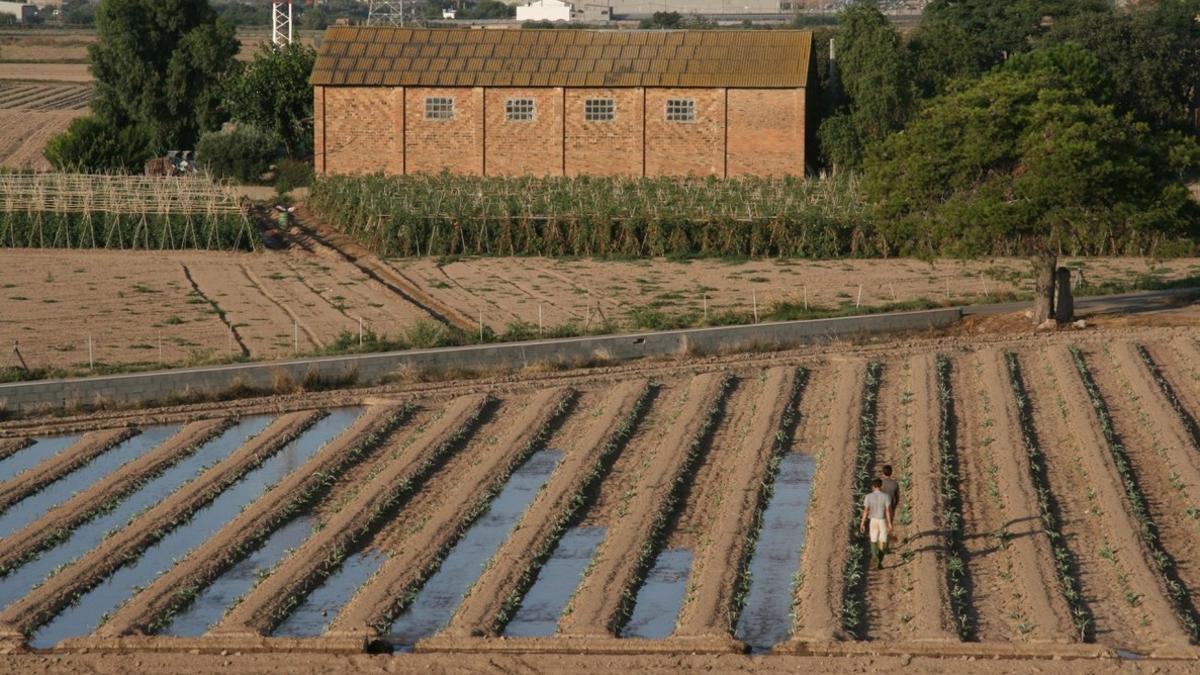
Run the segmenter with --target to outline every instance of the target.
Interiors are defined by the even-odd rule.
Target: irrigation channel
[[[297,468],[346,428],[362,413],[361,407],[333,411],[234,482],[212,500],[94,588],[81,595],[76,602],[34,633],[30,645],[46,649],[64,638],[88,634],[132,596],[183,557],[193,546],[202,543],[291,471]],[[207,468],[224,459],[260,433],[276,418],[269,416],[254,416],[245,418],[125,498],[114,510],[76,530],[70,537],[3,581],[0,594],[6,605],[28,590],[30,585],[53,573],[52,565],[60,566],[77,558],[137,514],[159,502]],[[304,539],[312,529],[308,520],[299,519],[279,530],[256,551],[209,586],[187,612],[176,617],[167,633],[192,635],[202,633],[250,584],[262,563],[279,559],[286,549]],[[170,437],[172,429],[150,429],[119,447],[123,448],[142,438],[143,453],[157,441]]]
[[[180,427],[172,425],[148,428],[143,432],[119,443],[92,460],[70,472],[34,493],[17,502],[0,516],[0,538],[5,537],[35,521],[55,506],[69,498],[77,492],[88,487],[125,463],[142,456],[176,433]]]

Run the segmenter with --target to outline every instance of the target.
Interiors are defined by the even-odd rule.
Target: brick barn
[[[327,174],[450,172],[477,175],[620,175],[643,176],[690,175],[715,176],[804,174],[810,77],[814,77],[811,33],[799,31],[641,31],[418,29],[379,27],[335,27],[326,31],[313,72],[316,171]]]

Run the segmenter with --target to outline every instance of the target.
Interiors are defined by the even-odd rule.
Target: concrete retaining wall
[[[860,335],[931,329],[955,323],[962,315],[960,308],[838,318],[607,336],[587,337],[317,358],[173,370],[62,380],[48,380],[0,385],[0,411],[15,412],[103,404],[123,404],[186,399],[217,394],[239,387],[268,391],[290,383],[308,382],[374,384],[401,370],[440,371],[455,369],[516,369],[535,364],[575,365],[597,360],[618,361],[683,353],[706,354],[756,348],[782,348]]]

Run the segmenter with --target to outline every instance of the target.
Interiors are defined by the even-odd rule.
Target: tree
[[[976,77],[992,69],[1012,56],[1032,50],[1036,40],[1061,21],[1084,15],[1112,16],[1111,0],[932,0],[923,12],[920,25],[911,44],[919,69],[919,81],[923,94],[928,97],[943,93],[949,82],[960,77]]]
[[[1052,316],[1055,270],[1059,251],[1096,254],[1147,254],[1179,234],[1195,236],[1200,217],[1179,176],[1197,163],[1196,141],[1177,133],[1153,133],[1148,125],[1118,113],[1109,100],[1113,86],[1101,64],[1088,50],[1068,43],[1015,58],[1004,67],[928,103],[908,127],[874,148],[866,161],[864,187],[878,208],[879,227],[892,249],[909,254],[1019,254],[1031,257],[1038,293],[1034,309],[1035,324]]]
[[[289,156],[294,158],[311,155],[313,139],[313,92],[309,80],[316,56],[315,50],[297,43],[284,46],[263,45],[249,64],[230,80],[224,96],[224,105],[233,119],[238,122],[252,124],[277,136]]]
[[[913,111],[914,93],[909,62],[898,31],[873,3],[858,2],[839,14],[836,47],[836,80],[831,85],[836,89],[828,93],[836,102],[833,114],[820,126],[819,133],[822,151],[829,162],[838,168],[856,168],[860,166],[867,147],[903,127]]]
[[[193,148],[202,131],[219,128],[223,115],[219,105],[223,82],[232,67],[239,45],[232,26],[220,19],[206,0],[106,0],[98,8],[96,19],[99,42],[89,46],[89,59],[97,87],[92,109],[105,123],[121,127],[135,124],[146,132],[152,154],[162,154],[165,150]]]
[[[659,11],[653,13],[651,17],[647,19],[642,19],[639,23],[639,28],[644,29],[677,29],[682,27],[683,23],[683,17],[679,12],[671,11]]]
[[[65,132],[52,138],[48,143],[44,154],[54,168],[60,171],[105,172],[140,172],[146,162],[151,156],[147,149],[148,139],[142,128],[136,125],[118,127],[103,119],[93,115],[73,120]]]
[[[1200,20],[1200,0],[1161,0],[1152,6],[1132,8],[1128,11],[1109,15],[1089,14],[1073,17],[1056,25],[1042,42],[1050,44],[1072,41],[1084,46],[1095,55],[1108,72],[1114,87],[1113,102],[1119,113],[1130,113],[1159,129],[1188,129],[1194,125],[1193,111],[1200,88]]]

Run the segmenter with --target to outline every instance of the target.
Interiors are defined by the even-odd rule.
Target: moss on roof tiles
[[[325,32],[311,80],[314,85],[356,84],[394,86],[398,83],[454,82],[456,86],[501,86],[519,81],[531,86],[660,86],[797,88],[806,86],[812,47],[812,34],[804,31],[631,31],[428,29],[337,26]]]

